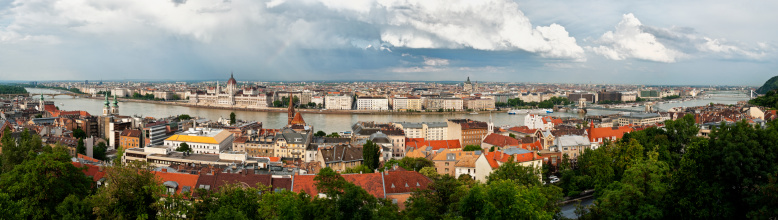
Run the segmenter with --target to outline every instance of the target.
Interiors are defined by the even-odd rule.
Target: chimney
[[[166,168],[162,168],[161,171],[162,172],[167,173],[167,169]]]

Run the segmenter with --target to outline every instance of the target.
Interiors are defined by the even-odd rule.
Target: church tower
[[[231,72],[231,76],[230,78],[227,82],[227,93],[229,97],[228,103],[231,105],[235,105],[235,100],[234,96],[237,91],[237,82],[234,78],[233,74]]]
[[[294,107],[293,104],[294,104],[293,101],[294,93],[291,93],[291,92],[287,94],[289,94],[288,119],[288,125],[290,125],[291,126],[294,119],[295,113]]]
[[[110,115],[110,103],[108,99],[108,97],[109,96],[105,95],[105,98],[103,110],[103,116],[107,116]]]
[[[463,84],[463,90],[466,92],[473,92],[474,88],[472,82],[471,82],[469,77],[467,77],[467,81]]]
[[[43,95],[41,94],[40,96],[39,109],[37,110],[41,111],[45,111],[45,104]]]
[[[115,94],[114,96],[113,99],[114,97],[113,105],[111,109],[111,115],[117,115],[119,114],[118,103],[116,96]]]

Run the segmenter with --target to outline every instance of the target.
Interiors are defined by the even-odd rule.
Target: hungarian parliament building
[[[191,104],[213,106],[237,107],[256,108],[267,108],[268,106],[267,95],[259,91],[259,88],[250,87],[246,87],[239,89],[237,87],[237,83],[232,74],[226,86],[222,87],[217,83],[216,87],[209,87],[206,92],[198,91],[189,96],[189,100]]]

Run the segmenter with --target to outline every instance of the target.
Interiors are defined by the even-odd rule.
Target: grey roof
[[[32,121],[35,124],[53,124],[57,118],[53,117],[51,118],[33,118]]]
[[[427,123],[428,127],[432,128],[436,128],[447,127],[448,124],[445,122],[429,122]]]
[[[276,139],[283,138],[289,144],[305,144],[307,140],[307,136],[305,134],[295,133],[284,133],[276,135]]]
[[[622,116],[622,117],[633,118],[638,118],[642,119],[649,118],[662,117],[657,113],[630,113]]]
[[[407,129],[408,128],[423,128],[423,127],[422,123],[418,123],[402,122],[398,122],[395,124],[399,124],[403,126],[402,127]]]
[[[558,147],[575,146],[581,146],[590,145],[591,142],[587,138],[583,136],[571,135],[565,135],[559,137],[555,139],[555,142]]]
[[[375,143],[383,143],[383,144],[387,143],[391,143],[391,141],[389,140],[387,135],[379,131],[371,135],[370,136],[368,139]]]
[[[512,148],[508,148],[501,150],[504,153],[510,155],[521,154],[533,152],[525,149],[514,147],[510,147]]]

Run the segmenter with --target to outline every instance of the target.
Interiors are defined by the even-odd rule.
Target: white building
[[[164,146],[177,147],[182,143],[186,143],[192,149],[193,153],[202,154],[218,154],[224,151],[232,150],[231,149],[234,139],[233,133],[223,129],[197,128],[191,128],[188,130],[174,135],[164,140]]]
[[[356,109],[359,110],[389,110],[388,98],[378,97],[358,97],[357,100]]]
[[[392,124],[396,127],[402,129],[408,138],[423,138],[426,140],[448,140],[448,124],[445,122],[425,122],[419,123],[400,122]]]
[[[257,88],[248,87],[242,89],[238,89],[237,82],[231,74],[231,78],[227,82],[226,88],[222,88],[217,81],[217,86],[214,88],[208,88],[206,92],[200,92],[190,93],[189,98],[189,103],[199,105],[219,106],[238,107],[261,108],[265,108],[268,106],[266,94],[259,92]]]
[[[348,96],[326,96],[324,99],[324,104],[326,109],[331,110],[350,110],[352,107],[352,97]]]
[[[459,98],[431,98],[429,99],[425,99],[424,103],[426,109],[431,110],[445,109],[462,110],[464,106],[464,104],[463,99]]]
[[[396,97],[392,99],[392,109],[397,110],[418,110],[416,111],[422,110],[421,99],[416,97]]]

